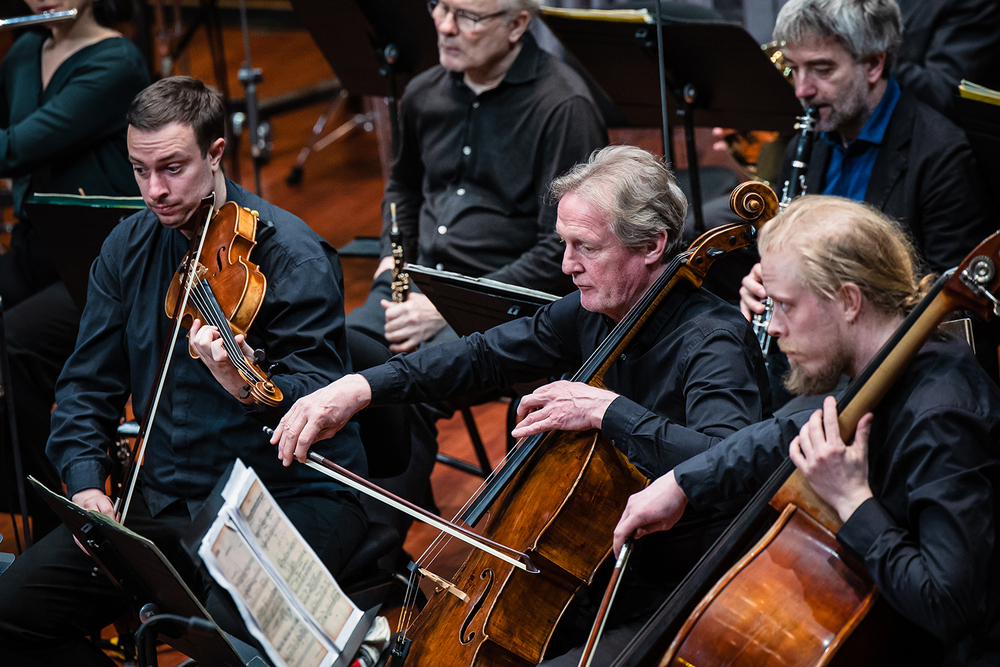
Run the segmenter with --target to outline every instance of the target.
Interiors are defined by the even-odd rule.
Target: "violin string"
[[[192,288],[192,297],[196,306],[205,319],[206,323],[216,327],[219,332],[226,350],[232,362],[237,369],[243,371],[244,378],[251,377],[255,375],[249,364],[235,340],[227,320],[222,312],[217,300],[207,284],[202,280]]]
[[[245,358],[232,337],[231,331],[225,318],[212,307],[211,299],[206,297],[197,286],[192,293],[192,297],[195,302],[200,314],[205,318],[205,324],[213,326],[218,330],[230,360],[238,370],[247,371]]]

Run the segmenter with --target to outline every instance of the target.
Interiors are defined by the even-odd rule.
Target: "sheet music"
[[[254,481],[240,507],[249,527],[263,550],[289,588],[329,637],[336,638],[340,635],[354,608],[318,557],[301,539],[290,523],[283,521],[280,511],[258,481]]]
[[[262,642],[273,660],[272,648],[276,651],[282,663],[291,667],[319,667],[330,662],[325,660],[330,652],[325,643],[306,620],[289,603],[261,564],[254,556],[251,549],[236,529],[228,524],[221,524],[212,543],[211,551],[215,559],[214,565],[225,578],[251,612],[252,616],[246,619],[252,634],[262,633],[267,642]]]
[[[364,615],[347,597],[314,551],[295,528],[253,471],[238,460],[221,495],[225,502],[215,522],[202,541],[199,553],[213,577],[231,593],[248,627],[278,667],[328,667],[334,664]]]

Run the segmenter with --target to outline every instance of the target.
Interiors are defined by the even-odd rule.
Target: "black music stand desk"
[[[532,315],[541,307],[558,299],[555,295],[482,278],[471,278],[457,273],[437,270],[415,265],[407,265],[406,271],[422,293],[426,295],[451,327],[460,336],[466,336],[476,332],[482,332],[511,320]]]
[[[673,113],[691,109],[695,126],[725,127],[743,130],[790,130],[795,116],[803,113],[793,89],[753,38],[741,26],[719,22],[694,22],[664,19],[661,29],[663,37],[668,110]],[[654,19],[647,10],[578,10],[543,8],[543,20],[564,46],[594,78],[632,126],[658,127],[661,123],[662,112],[659,94],[656,41]]]
[[[33,478],[29,477],[31,483],[123,595],[137,618],[145,605],[152,603],[162,612],[184,617],[195,617],[212,621],[208,613],[153,542],[129,530],[102,514],[84,509],[50,490]],[[174,624],[157,625],[158,636],[177,650],[192,658],[203,667],[270,667],[269,663],[254,649],[216,627],[213,632],[190,633]]]
[[[25,203],[27,214],[38,231],[52,261],[76,306],[82,311],[85,303],[91,265],[98,256],[105,238],[121,219],[147,207],[140,197],[99,197],[36,193]]]

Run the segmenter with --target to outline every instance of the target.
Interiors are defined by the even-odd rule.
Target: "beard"
[[[837,387],[844,369],[847,368],[847,356],[841,349],[833,356],[818,370],[810,374],[801,365],[789,360],[790,369],[782,379],[786,390],[793,395],[799,395],[810,396],[830,393]]]
[[[845,88],[841,90],[836,100],[832,100],[828,103],[829,113],[826,119],[821,119],[817,124],[817,129],[822,132],[829,132],[838,131],[842,126],[849,125],[860,131],[871,115],[868,105],[868,89],[862,74],[854,78]],[[804,108],[808,108],[808,103],[803,102]]]

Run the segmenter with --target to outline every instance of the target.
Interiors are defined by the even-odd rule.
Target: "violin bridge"
[[[471,600],[466,593],[449,581],[429,571],[424,568],[418,567],[417,570],[421,575],[429,578],[438,586],[457,597],[464,602],[467,603]]]

